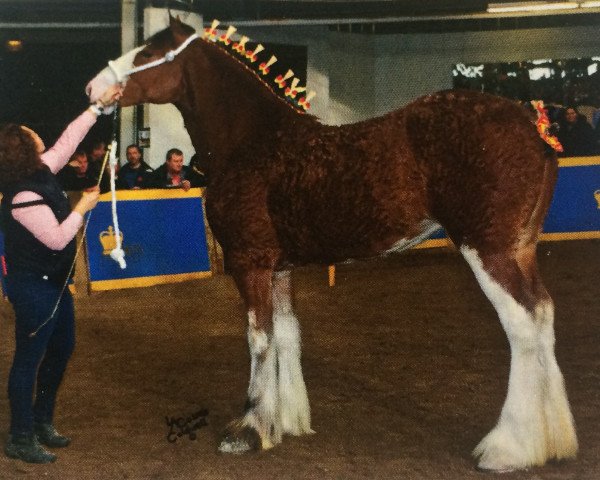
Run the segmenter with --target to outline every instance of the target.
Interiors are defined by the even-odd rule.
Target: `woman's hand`
[[[82,216],[86,213],[91,210],[97,205],[99,198],[100,192],[99,187],[96,186],[91,188],[84,191],[81,198],[73,210],[77,212]]]
[[[118,101],[121,97],[123,93],[123,87],[119,84],[109,86],[106,91],[103,93],[99,99],[99,102],[105,107],[113,104]]]
[[[119,84],[109,86],[96,102],[95,104],[91,105],[88,109],[97,116],[104,114],[108,115],[114,111],[116,102],[120,99],[123,93],[123,87]]]

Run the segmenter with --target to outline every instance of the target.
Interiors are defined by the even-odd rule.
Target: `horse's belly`
[[[441,228],[440,224],[432,220],[426,219],[408,229],[400,228],[395,231],[388,228],[379,230],[375,227],[370,233],[362,232],[338,231],[334,227],[328,231],[324,226],[320,236],[312,232],[305,236],[290,234],[283,243],[282,260],[286,263],[297,265],[312,263],[338,263],[353,259],[370,258],[393,252],[399,252],[415,246],[430,236]]]

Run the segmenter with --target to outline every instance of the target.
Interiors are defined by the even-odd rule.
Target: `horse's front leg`
[[[276,347],[278,367],[278,382],[282,428],[284,434],[299,435],[310,433],[314,433],[310,426],[310,408],[306,388],[303,377],[301,363],[301,343],[299,323],[292,309],[291,276],[289,271],[284,271],[273,274],[273,307],[274,339]]]
[[[233,272],[236,283],[245,302],[248,319],[248,340],[251,359],[251,368],[245,416],[228,424],[219,449],[222,453],[240,453],[252,450],[268,449],[280,442],[282,434],[277,376],[277,354],[273,339],[272,269],[254,269],[249,271]]]

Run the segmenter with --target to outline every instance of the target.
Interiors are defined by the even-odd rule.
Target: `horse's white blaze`
[[[292,310],[289,286],[290,276],[289,272],[279,272],[274,275],[273,287],[274,331],[274,341],[276,346],[279,376],[278,381],[282,429],[284,433],[299,435],[313,432],[310,426],[310,409],[306,387],[303,378],[301,364],[301,340],[299,324]]]
[[[577,450],[577,443],[571,415],[561,374],[555,359],[553,346],[552,303],[542,301],[534,313],[530,313],[521,305],[498,283],[485,270],[476,250],[463,246],[460,250],[472,269],[482,289],[495,308],[508,338],[511,350],[511,362],[507,395],[498,423],[473,451],[478,458],[480,468],[495,470],[510,470],[544,464],[547,459],[573,457]]]
[[[253,406],[244,417],[242,423],[255,429],[260,436],[263,450],[270,448],[281,441],[281,423],[279,411],[279,398],[277,386],[277,368],[275,347],[264,330],[257,328],[256,313],[252,309],[248,313],[248,339],[251,358],[251,376],[248,391],[248,398]]]
[[[414,237],[401,239],[395,243],[387,250],[384,253],[400,252],[409,249],[425,240],[431,235],[441,228],[442,228],[440,224],[432,220],[426,219],[421,222],[421,233]]]
[[[110,61],[108,66],[98,73],[88,84],[85,91],[89,98],[91,103],[95,103],[107,88],[118,83],[125,85],[127,80],[126,73],[132,69],[134,59],[138,52],[142,50],[146,46],[142,46],[131,50],[115,60]]]

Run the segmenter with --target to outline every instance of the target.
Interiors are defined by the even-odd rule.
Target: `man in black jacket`
[[[63,189],[67,191],[82,191],[94,187],[98,181],[98,173],[90,168],[86,154],[83,150],[77,150],[71,157],[66,166],[58,173],[57,177]]]
[[[126,152],[127,164],[120,168],[119,175],[116,186],[119,189],[141,189],[151,186],[153,170],[142,158],[142,151],[138,145],[132,144],[127,147]]]
[[[153,188],[180,188],[186,191],[193,187],[197,187],[202,186],[202,178],[194,172],[190,167],[183,165],[184,159],[182,151],[176,148],[171,148],[166,155],[166,162],[160,167],[156,169],[153,175],[152,184]]]

